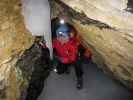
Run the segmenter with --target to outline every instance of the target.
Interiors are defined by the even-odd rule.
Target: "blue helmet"
[[[64,36],[67,36],[68,38],[70,30],[68,26],[64,24],[65,25],[60,25],[58,29],[56,31],[56,35],[58,36],[62,36],[60,35]]]

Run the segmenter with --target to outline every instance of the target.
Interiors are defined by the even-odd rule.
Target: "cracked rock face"
[[[34,38],[31,34],[26,28],[24,22],[24,18],[21,13],[21,8],[22,4],[21,4],[20,0],[1,0],[0,3],[0,100],[25,100],[26,97],[31,97],[38,96],[43,88],[44,82],[47,77],[49,73],[49,57],[48,53],[40,48],[38,48],[39,46],[34,42]],[[36,94],[31,93],[34,92],[36,91]],[[38,87],[37,89],[36,87],[36,83]],[[34,100],[32,99],[27,99],[30,100]],[[28,92],[31,91],[33,91],[32,92]]]
[[[132,21],[133,19],[133,15],[125,10],[127,7],[127,5],[128,1],[126,0],[108,0],[110,1],[102,0],[81,0],[83,1],[79,0],[60,0],[63,2],[73,9],[78,12],[82,12],[89,18],[94,19],[107,24],[112,27],[117,29],[126,30],[133,30],[133,25]]]
[[[19,98],[21,94],[21,88],[27,83],[23,80],[23,76],[21,75],[21,71],[20,69],[16,67],[16,63],[26,49],[28,49],[33,43],[33,38],[29,32],[25,27],[23,20],[23,16],[21,14],[21,4],[19,0],[11,0],[13,1],[7,0],[1,0],[0,3],[0,100],[19,100]]]
[[[91,47],[93,52],[93,61],[97,63],[97,65],[107,73],[109,74],[114,78],[120,81],[128,87],[132,89],[133,89],[133,22],[132,24],[133,19],[133,15],[130,10],[126,10],[130,7],[132,10],[131,2],[132,4],[132,0],[53,0],[55,1],[51,1],[52,12],[52,16],[53,18],[58,16],[65,15],[69,17],[69,22],[75,26],[81,36],[82,36],[83,42],[87,47]]]

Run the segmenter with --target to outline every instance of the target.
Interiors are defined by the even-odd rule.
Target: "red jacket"
[[[78,50],[77,44],[71,41],[71,40],[66,43],[62,45],[60,41],[56,39],[54,40],[53,41],[53,48],[57,49],[56,50],[57,55],[61,60],[61,62],[65,64],[69,64],[75,62],[77,60]]]

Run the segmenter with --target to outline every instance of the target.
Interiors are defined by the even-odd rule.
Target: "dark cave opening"
[[[128,0],[127,7],[127,9],[128,11],[133,13],[133,0]]]

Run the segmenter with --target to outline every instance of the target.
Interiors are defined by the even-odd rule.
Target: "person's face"
[[[68,37],[60,36],[59,35],[58,39],[62,44],[66,43],[70,40],[69,39]]]

